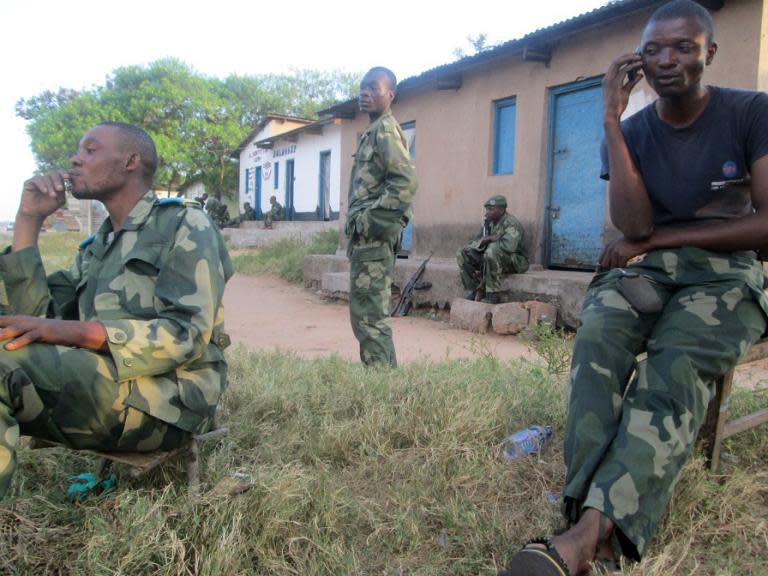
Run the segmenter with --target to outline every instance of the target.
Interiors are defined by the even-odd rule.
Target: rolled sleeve
[[[0,296],[0,304],[4,309],[5,313],[41,316],[46,315],[50,298],[44,268],[39,250],[36,245],[17,251],[11,251],[9,246],[0,256],[0,280],[3,284]]]

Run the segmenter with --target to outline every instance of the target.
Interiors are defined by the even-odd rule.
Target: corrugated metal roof
[[[289,139],[294,137],[301,133],[316,130],[326,125],[336,123],[338,117],[330,116],[305,125],[260,140],[254,143],[260,147],[264,147],[282,139]]]
[[[473,55],[462,58],[456,61],[433,68],[398,83],[398,92],[406,91],[425,84],[434,83],[442,77],[450,76],[492,61],[522,52],[527,47],[544,47],[550,43],[591,27],[624,17],[630,14],[662,3],[667,0],[613,0],[603,6],[543,28],[538,29],[519,38],[508,41]],[[319,112],[319,114],[347,114],[355,107],[356,99],[351,99]]]
[[[296,122],[302,122],[306,124],[310,124],[316,122],[315,120],[297,116],[293,116],[275,113],[268,113],[244,139],[230,155],[233,158],[239,158],[240,153],[263,128],[270,120],[288,120]]]

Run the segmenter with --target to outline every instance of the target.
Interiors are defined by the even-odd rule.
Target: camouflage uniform
[[[362,362],[368,365],[378,363],[397,366],[389,315],[392,273],[403,230],[412,216],[411,206],[417,186],[415,168],[409,157],[406,141],[399,125],[389,109],[367,127],[360,139],[351,176],[345,232],[349,241],[347,253],[351,263],[350,282],[350,319],[354,333],[360,344],[360,355]]]
[[[513,215],[505,214],[497,223],[487,222],[483,230],[466,245],[457,252],[457,260],[460,271],[462,284],[465,290],[475,292],[483,283],[483,271],[485,267],[485,293],[501,292],[502,275],[512,273],[523,273],[527,271],[529,264],[524,245],[524,231],[520,222]],[[481,247],[481,238],[497,234],[501,236],[500,240]]]
[[[113,233],[109,219],[82,246],[71,269],[46,276],[37,246],[0,255],[0,305],[4,313],[53,317],[68,320],[97,321],[104,325],[109,353],[98,353],[84,349],[36,343],[13,352],[0,348],[0,499],[7,492],[15,466],[15,449],[20,433],[45,438],[74,447],[112,450],[145,451],[176,446],[190,434],[208,430],[227,378],[223,350],[230,340],[223,330],[222,297],[225,283],[234,271],[219,233],[201,209],[184,205],[180,199],[157,201],[151,191],[138,202],[117,234]]]
[[[281,221],[285,219],[285,211],[283,207],[279,202],[275,202],[275,203],[271,208],[264,216],[264,227],[271,227],[274,220],[275,221]]]
[[[626,556],[639,560],[663,516],[682,467],[690,454],[714,390],[714,381],[733,367],[737,361],[765,330],[768,302],[763,292],[763,271],[753,252],[715,253],[692,247],[652,251],[639,263],[596,276],[586,295],[574,349],[565,449],[567,472],[563,513],[575,523],[583,506],[600,510],[617,523],[616,542]],[[664,307],[660,313],[638,313],[617,290],[617,282],[628,270],[649,278]],[[636,364],[636,356],[645,350],[648,358]]]
[[[252,221],[257,219],[257,215],[255,209],[247,203],[245,204],[243,213],[241,217],[241,221]]]

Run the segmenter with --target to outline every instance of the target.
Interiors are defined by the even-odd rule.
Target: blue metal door
[[[253,206],[256,212],[256,218],[261,219],[263,215],[261,205],[262,176],[262,170],[261,166],[255,167],[254,184],[254,202]]]
[[[580,269],[595,269],[602,247],[604,230],[605,182],[600,179],[600,147],[603,135],[602,121],[603,109],[602,91],[599,78],[551,89],[549,110],[550,126],[549,151],[549,204],[546,215],[549,229],[548,262],[550,266]]]
[[[416,147],[416,125],[415,121],[412,121],[401,124],[401,129],[402,129],[408,144],[408,148],[411,161],[415,163]],[[403,231],[401,246],[401,253],[408,253],[412,250],[413,240],[413,233],[414,223],[412,218]]]
[[[287,160],[286,164],[285,185],[285,220],[294,220],[295,211],[294,206],[294,160]]]
[[[318,198],[318,218],[325,221],[330,220],[331,215],[330,198],[330,173],[331,151],[321,151],[319,159],[319,169]]]

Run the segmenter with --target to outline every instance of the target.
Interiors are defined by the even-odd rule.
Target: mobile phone
[[[638,70],[633,68],[627,71],[627,79],[629,83],[634,82],[637,78],[638,74]],[[641,56],[642,52],[640,48],[638,47],[639,48],[635,49],[634,54]]]

